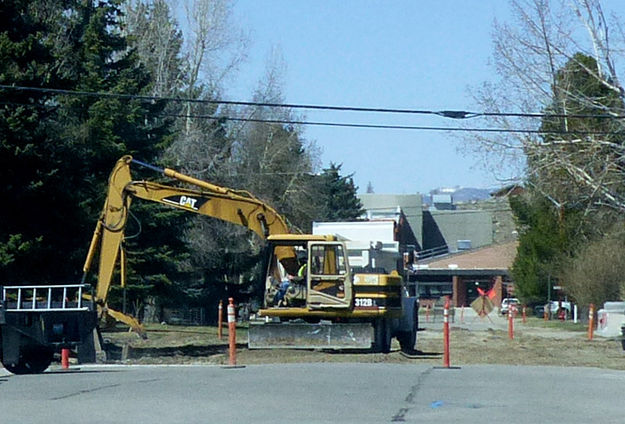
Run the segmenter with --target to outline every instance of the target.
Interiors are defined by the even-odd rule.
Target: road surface
[[[496,366],[468,366],[457,369],[441,369],[422,364],[353,363],[311,364],[257,365],[240,368],[224,368],[217,366],[90,366],[67,372],[55,369],[41,375],[15,376],[0,371],[0,422],[5,423],[151,423],[316,423],[465,422],[469,423],[500,422],[531,423],[548,422],[585,423],[589,422],[624,423],[622,402],[625,372],[587,368]]]

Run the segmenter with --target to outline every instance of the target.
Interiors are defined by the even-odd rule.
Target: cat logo
[[[179,202],[180,206],[186,207],[195,210],[197,210],[196,203],[197,203],[197,199],[191,197],[185,196],[180,196],[180,198]]]
[[[201,206],[209,200],[205,198],[197,198],[189,196],[181,195],[179,196],[172,196],[162,199],[163,203],[167,203],[179,208],[188,209],[195,211],[198,211]]]

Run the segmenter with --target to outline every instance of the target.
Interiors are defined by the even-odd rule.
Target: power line
[[[583,135],[612,135],[618,133],[601,131],[577,131],[573,132],[520,129],[492,128],[450,127],[426,126],[396,125],[329,122],[269,119],[248,118],[208,115],[187,115],[167,114],[162,116],[196,119],[224,120],[229,121],[241,122],[264,123],[286,125],[298,125],[339,127],[373,129],[413,130],[436,131],[465,132],[515,133],[530,134],[555,134],[564,135],[568,134]]]
[[[319,126],[351,128],[372,129],[381,129],[423,131],[471,132],[494,133],[533,134],[546,134],[563,135],[572,134],[580,136],[585,135],[614,135],[619,133],[614,132],[598,131],[551,131],[543,130],[499,128],[471,127],[416,126],[417,125],[403,125],[375,124],[340,122],[314,121],[310,121],[278,119],[247,118],[222,115],[180,114],[156,114],[153,116],[164,118],[168,117],[190,119],[207,119],[205,120],[259,123],[286,125]],[[10,105],[37,108],[58,108],[59,105],[28,104],[24,103],[0,101],[0,105]]]
[[[7,89],[19,91],[25,91],[91,97],[116,98],[154,102],[161,101],[219,105],[245,106],[298,109],[315,110],[361,112],[396,114],[410,114],[433,115],[454,119],[466,119],[478,117],[511,117],[534,118],[582,118],[625,119],[625,115],[599,114],[560,114],[538,113],[502,112],[475,112],[459,110],[435,110],[392,108],[364,107],[283,103],[261,102],[208,99],[198,99],[175,97],[138,95],[119,93],[97,92],[82,91],[37,87],[20,86],[0,84],[0,89]]]

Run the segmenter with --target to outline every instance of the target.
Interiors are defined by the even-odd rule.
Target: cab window
[[[346,273],[346,263],[344,250],[342,245],[325,244],[321,245],[311,245],[311,274],[316,275],[342,275]]]

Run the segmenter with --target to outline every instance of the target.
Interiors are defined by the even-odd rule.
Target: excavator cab
[[[307,236],[287,235],[289,236],[269,236],[269,256],[266,277],[265,306],[269,308],[280,307],[305,308],[309,310],[340,309],[349,309],[352,305],[352,290],[351,277],[345,245],[341,242],[329,240],[329,237],[316,237],[312,240]],[[305,267],[301,262],[302,258],[306,258]]]
[[[347,259],[347,254],[344,243],[338,242],[316,242],[308,242],[308,255],[309,259],[307,281],[308,290],[307,299],[308,308],[313,309],[340,308],[346,309],[352,306],[352,288],[350,272]]]
[[[354,288],[346,245],[331,235],[273,235],[268,237],[268,261],[266,279],[265,307],[258,311],[257,319],[250,322],[248,334],[248,347],[252,349],[283,348],[314,349],[318,348],[341,349],[366,349],[371,347],[373,334],[372,321],[378,316],[367,311],[354,315]],[[297,252],[305,252],[307,261],[304,273],[300,274],[299,279],[292,278],[285,293],[286,302],[281,303],[271,302],[275,298],[280,277],[292,275],[295,269],[291,263],[297,263]],[[287,254],[285,247],[290,247],[291,253]],[[355,322],[344,322],[350,319]]]

